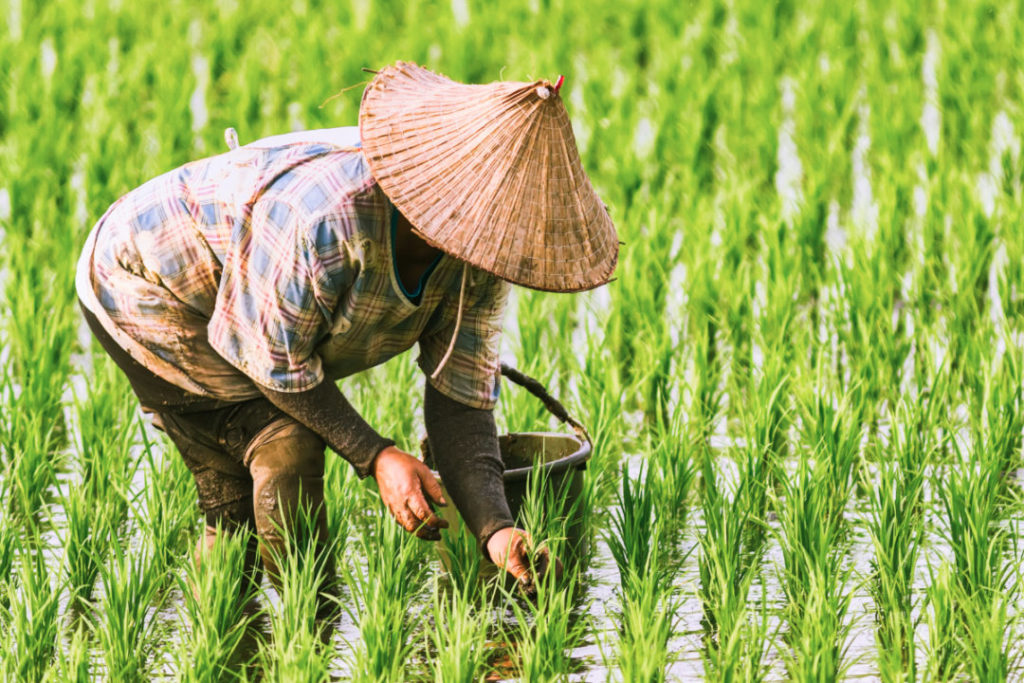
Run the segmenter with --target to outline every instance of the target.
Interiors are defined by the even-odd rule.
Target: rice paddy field
[[[995,681],[1024,679],[1024,515],[1024,156],[1024,3],[981,1],[558,0],[417,2],[0,0],[0,335],[0,680],[539,681]],[[341,583],[340,616],[325,625],[314,613],[318,566],[288,557],[280,592],[266,582],[256,603],[237,605],[241,541],[222,542],[199,573],[190,558],[201,528],[191,476],[168,440],[143,417],[126,381],[93,341],[77,310],[72,281],[77,254],[90,227],[122,193],[188,160],[224,151],[223,128],[234,126],[243,142],[285,131],[355,124],[364,71],[409,59],[466,82],[567,77],[563,91],[585,167],[609,208],[624,243],[615,282],[581,296],[514,291],[504,338],[504,359],[546,383],[595,437],[582,496],[569,500],[541,476],[531,481],[522,524],[566,559],[567,519],[581,518],[588,548],[530,602],[476,577],[485,569],[471,537],[446,532],[447,571],[434,546],[404,533],[386,514],[373,488],[337,457],[328,458],[328,516]],[[422,380],[412,352],[341,385],[371,423],[414,453],[422,433]],[[561,430],[535,398],[507,384],[496,412],[502,431]]]

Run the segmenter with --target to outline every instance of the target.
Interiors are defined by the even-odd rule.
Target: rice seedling
[[[93,507],[87,499],[83,488],[71,486],[61,501],[65,513],[66,525],[62,541],[67,582],[72,601],[80,608],[87,607],[97,578],[106,555],[110,536],[117,534],[106,513],[106,507]]]
[[[443,555],[443,563],[453,590],[467,594],[472,594],[483,577],[484,562],[476,540],[464,524],[456,524],[448,529],[442,529],[441,534],[440,551]]]
[[[487,671],[489,654],[487,644],[490,615],[488,611],[477,607],[468,590],[450,589],[436,581],[428,610],[433,623],[426,635],[426,648],[430,656],[430,677],[437,683],[470,683],[481,680]],[[490,601],[485,591],[483,598],[484,605]]]
[[[704,527],[698,534],[700,553],[698,560],[700,580],[699,596],[702,604],[702,624],[704,631],[703,657],[707,678],[761,680],[765,677],[768,634],[765,609],[758,612],[747,603],[751,587],[755,580],[764,550],[764,535],[751,536],[745,532],[751,524],[758,524],[750,509],[740,505],[751,497],[743,493],[746,486],[763,486],[743,475],[731,497],[722,487],[710,458],[705,458],[702,469],[703,495],[701,507]]]
[[[784,635],[790,650],[784,657],[788,675],[795,680],[834,680],[842,677],[848,665],[845,658],[849,626],[846,620],[851,598],[849,587],[851,569],[844,565],[845,523],[842,513],[844,500],[836,504],[835,497],[840,494],[828,471],[828,460],[822,459],[812,465],[802,456],[794,473],[782,482],[784,501],[778,504],[780,547],[784,565],[783,581],[786,603],[783,613],[788,627]]]
[[[506,638],[512,645],[512,657],[517,675],[523,680],[556,680],[564,678],[576,668],[570,652],[584,639],[589,629],[586,613],[576,608],[574,596],[577,592],[577,574],[570,571],[560,583],[555,581],[555,572],[548,572],[535,582],[536,596],[534,600],[524,603],[511,594],[507,595],[515,624],[507,632]]]
[[[666,669],[672,658],[669,641],[677,625],[677,617],[681,603],[657,572],[649,571],[640,575],[631,575],[629,587],[623,591],[623,598],[618,649],[618,668],[623,681],[665,681]]]
[[[699,433],[686,423],[683,410],[676,410],[668,420],[659,418],[652,436],[654,443],[650,451],[651,469],[656,474],[649,483],[652,488],[656,518],[661,520],[667,531],[680,530],[685,527],[690,510],[690,498],[698,479],[698,469],[694,455],[699,451]]]
[[[345,582],[355,599],[351,605],[345,605],[354,621],[358,623],[361,641],[350,644],[350,668],[354,676],[363,680],[400,680],[404,678],[409,656],[414,649],[413,626],[409,612],[410,604],[423,588],[424,577],[423,550],[417,545],[418,541],[407,534],[391,520],[375,513],[367,530],[360,534],[357,544],[360,555],[366,558],[365,574],[362,568],[350,568],[343,573]]]
[[[273,635],[270,643],[260,643],[259,668],[270,680],[325,680],[330,670],[331,653],[328,645],[340,610],[338,584],[331,560],[335,552],[330,541],[325,545],[317,536],[315,511],[301,508],[295,517],[280,532],[284,540],[284,549],[271,549],[279,574],[270,575],[275,588],[276,600],[270,598],[267,610]],[[243,583],[242,595],[246,596],[248,589]],[[237,620],[237,612],[225,614]],[[240,537],[239,542],[248,540]]]
[[[138,462],[131,452],[136,440],[135,406],[127,382],[113,363],[108,360],[96,358],[95,373],[88,385],[87,395],[76,397],[75,407],[78,428],[75,449],[75,466],[80,472],[84,495],[90,506],[108,508],[110,518],[115,525],[120,524],[127,516],[131,492],[124,486],[131,480]]]
[[[626,591],[631,582],[654,570],[654,560],[657,550],[657,541],[654,491],[651,485],[652,478],[650,470],[639,472],[635,480],[624,470],[621,474],[621,487],[617,506],[611,514],[611,525],[607,538],[609,548],[618,568],[622,590]]]
[[[141,496],[145,511],[137,515],[143,535],[152,548],[151,571],[158,574],[175,565],[186,552],[190,533],[195,525],[195,514],[194,487],[191,474],[186,468],[180,458],[156,460],[156,451],[143,433],[143,457],[139,459],[146,472],[145,476],[146,484]],[[170,452],[170,448],[166,448],[164,452]]]
[[[926,464],[934,459],[939,447],[929,427],[936,423],[938,403],[928,394],[922,394],[912,402],[899,402],[890,421],[894,425],[889,452],[892,456],[881,457],[874,468],[861,472],[861,479],[870,501],[868,527],[874,551],[870,581],[876,610],[879,669],[883,680],[912,680],[916,678],[915,634],[917,623],[918,598],[914,591],[915,574],[924,539]]]
[[[181,621],[189,623],[189,629],[180,641],[176,655],[179,678],[185,681],[199,681],[241,679],[245,673],[244,661],[240,667],[236,655],[253,616],[247,612],[247,602],[255,597],[253,589],[247,585],[244,569],[250,539],[248,534],[217,534],[217,541],[212,548],[204,548],[195,562],[187,563],[186,576],[179,584],[184,598]]]
[[[572,471],[566,472],[563,476],[551,475],[548,469],[535,467],[530,472],[516,523],[531,534],[535,548],[545,547],[552,556],[574,565],[581,560],[585,562],[588,545],[586,535],[590,499],[588,495],[594,492],[593,484],[575,490]]]
[[[333,494],[325,500],[328,537],[333,540],[336,562],[340,562],[344,554],[350,534],[354,534],[353,521],[368,497],[351,467],[339,458],[328,458],[325,463],[324,488]]]
[[[929,680],[952,680],[961,672],[962,664],[957,647],[959,632],[956,623],[957,613],[955,593],[956,587],[952,577],[951,563],[942,562],[937,568],[929,567],[929,582],[926,594],[927,607],[926,620],[929,637],[925,677]]]
[[[152,650],[157,638],[158,623],[155,616],[155,609],[161,586],[167,575],[153,572],[154,550],[145,544],[135,547],[127,547],[116,538],[109,547],[110,559],[102,567],[100,574],[104,589],[103,596],[97,607],[95,638],[99,650],[102,654],[108,677],[128,681],[143,681],[151,679],[151,672],[148,667],[156,654]]]
[[[651,482],[659,482],[652,475],[652,470],[641,471],[634,478],[624,471],[621,477],[621,487],[616,507],[612,512],[607,542],[619,571],[621,609],[617,664],[623,680],[662,681],[671,656],[668,643],[675,626],[680,603],[673,591],[671,580],[679,560],[670,557],[672,549],[666,541],[671,529],[656,512],[666,508],[666,501],[658,500],[659,495],[668,489]]]
[[[71,634],[63,633],[59,636],[60,640],[67,643],[67,647],[57,653],[56,660],[48,670],[43,680],[55,683],[87,683],[93,679],[90,675],[89,640],[89,634],[84,626],[80,625]]]
[[[5,680],[20,681],[40,681],[53,661],[57,649],[59,628],[58,619],[61,586],[54,581],[42,553],[26,549],[18,554],[17,584],[6,585],[7,600],[4,638],[8,645],[7,653],[0,661],[0,670]]]

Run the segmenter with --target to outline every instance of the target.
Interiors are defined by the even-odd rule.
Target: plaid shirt
[[[429,376],[440,362],[454,334],[463,264],[444,255],[430,272],[417,305],[405,294],[393,264],[393,208],[374,180],[359,149],[356,129],[334,129],[268,138],[214,157],[193,162],[152,180],[119,199],[93,229],[78,265],[77,286],[80,298],[124,349],[154,373],[192,392],[228,400],[242,400],[260,395],[254,383],[279,391],[296,392],[312,388],[326,376],[335,379],[378,365],[420,342],[419,365]],[[473,407],[492,408],[497,398],[499,339],[509,284],[484,272],[468,266],[461,324],[451,357],[432,384],[446,396]]]

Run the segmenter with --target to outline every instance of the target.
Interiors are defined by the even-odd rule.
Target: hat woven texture
[[[570,292],[589,289],[607,283],[613,273],[618,257],[618,236],[606,209],[583,170],[569,119],[556,87],[544,79],[533,83],[499,82],[483,85],[460,84],[412,63],[399,62],[380,71],[365,90],[359,113],[360,133],[365,157],[379,186],[425,240],[449,254],[511,282],[538,290]]]

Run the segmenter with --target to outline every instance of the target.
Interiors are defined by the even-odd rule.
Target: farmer
[[[207,528],[199,547],[212,545],[218,530],[254,529],[261,542],[250,547],[249,570],[258,576],[257,553],[273,579],[284,542],[281,531],[292,526],[301,510],[313,516],[318,542],[327,543],[323,482],[325,445],[349,461],[360,477],[374,476],[383,502],[400,526],[424,539],[437,540],[444,526],[431,506],[448,504],[429,468],[363,420],[333,381],[379,364],[419,343],[419,365],[425,374],[424,416],[431,452],[452,499],[487,558],[523,582],[529,582],[531,538],[514,524],[504,494],[493,410],[498,394],[499,338],[510,283],[547,291],[579,291],[607,283],[616,263],[618,242],[610,218],[582,170],[567,115],[558,93],[560,82],[460,84],[412,64],[400,62],[379,72],[363,93],[358,126],[277,136],[241,147],[229,137],[230,152],[193,162],[155,178],[117,200],[92,230],[80,258],[76,285],[84,315],[97,340],[124,372],[144,409],[176,445],[193,476]]]

